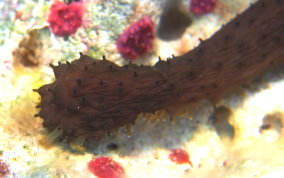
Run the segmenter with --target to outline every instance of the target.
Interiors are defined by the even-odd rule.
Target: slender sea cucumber
[[[82,136],[100,139],[108,133],[124,125],[134,122],[140,112],[150,113],[162,109],[167,110],[171,115],[179,107],[205,98],[215,102],[225,92],[235,86],[250,80],[258,75],[272,64],[284,63],[284,0],[260,0],[250,7],[243,13],[227,24],[209,39],[201,42],[199,46],[184,55],[165,61],[160,60],[153,66],[139,66],[131,64],[121,67],[112,62],[105,59],[101,60],[96,60],[82,54],[78,60],[56,66],[51,65],[54,71],[56,80],[52,83],[43,86],[36,90],[41,95],[40,112],[36,115],[44,119],[43,125],[50,130],[60,127],[63,131],[63,136],[71,139]]]

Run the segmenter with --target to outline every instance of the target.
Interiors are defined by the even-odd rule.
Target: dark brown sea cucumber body
[[[243,13],[226,25],[209,39],[201,43],[198,47],[184,55],[167,61],[159,61],[153,67],[147,66],[138,66],[131,64],[121,67],[107,60],[96,60],[81,54],[80,58],[70,63],[53,66],[56,79],[54,83],[42,86],[38,91],[41,96],[40,111],[38,115],[43,118],[45,127],[51,130],[59,127],[63,129],[63,135],[71,139],[82,136],[100,139],[108,133],[126,124],[133,123],[140,112],[150,113],[162,109],[171,113],[175,111],[177,107],[197,101],[204,98],[215,101],[225,92],[231,88],[255,77],[272,63],[282,63],[284,59],[284,0],[260,0]]]

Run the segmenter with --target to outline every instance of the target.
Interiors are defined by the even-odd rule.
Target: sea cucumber
[[[62,137],[71,139],[81,137],[100,139],[108,133],[130,123],[134,123],[139,113],[151,113],[163,109],[172,114],[181,106],[203,99],[208,99],[214,102],[223,94],[231,88],[250,80],[258,75],[273,64],[283,63],[284,57],[284,0],[260,0],[250,7],[244,12],[226,25],[209,39],[201,42],[199,46],[185,54],[166,61],[160,60],[153,66],[138,66],[132,63],[121,67],[103,57],[103,60],[96,60],[82,54],[79,59],[56,66],[51,65],[54,71],[56,80],[52,83],[42,86],[37,90],[41,97],[41,101],[39,105],[40,111],[36,116],[43,118],[45,127],[50,130],[57,128],[63,129]]]
[[[181,0],[174,0],[176,1],[170,0],[166,0],[162,8],[163,10],[160,17],[159,22],[157,29],[157,36],[161,39],[166,41],[175,40],[179,39],[184,33],[189,26],[191,25],[192,21],[192,20],[187,10],[185,9]]]

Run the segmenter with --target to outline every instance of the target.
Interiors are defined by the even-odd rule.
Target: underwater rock
[[[159,23],[157,30],[157,36],[163,40],[174,40],[180,38],[183,34],[188,26],[190,25],[192,21],[187,11],[183,9],[182,5],[180,0],[178,1],[174,1],[170,0],[163,6],[163,11],[160,18]]]

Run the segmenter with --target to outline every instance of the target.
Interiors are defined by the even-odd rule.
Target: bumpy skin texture
[[[100,139],[108,133],[126,124],[134,122],[139,113],[143,112],[150,113],[163,108],[170,113],[174,113],[178,107],[205,98],[214,102],[223,94],[231,88],[252,79],[272,64],[282,63],[284,59],[284,0],[261,0],[254,4],[249,9],[226,25],[209,39],[201,43],[198,47],[184,55],[167,61],[158,61],[153,67],[147,66],[137,66],[133,64],[121,67],[107,60],[96,60],[81,54],[80,58],[70,63],[52,66],[56,77],[55,82],[41,87],[38,91],[41,96],[40,111],[38,115],[44,120],[44,126],[50,130],[59,127],[63,129],[63,136],[71,139],[82,136]]]
[[[42,108],[39,114],[44,120],[44,126],[48,128],[54,128],[60,125],[64,129],[64,134],[77,136],[84,135],[91,135],[99,138],[103,136],[108,132],[118,128],[128,123],[133,123],[140,112],[152,112],[160,108],[161,102],[168,99],[171,96],[163,94],[163,86],[158,86],[155,81],[161,81],[161,85],[166,82],[161,80],[164,76],[151,67],[139,67],[135,65],[128,65],[124,67],[120,67],[109,61],[105,60],[95,60],[87,56],[82,55],[79,60],[75,60],[70,64],[62,64],[54,68],[54,71],[56,79],[54,83],[44,86],[39,89],[39,93],[42,97],[41,106]]]

